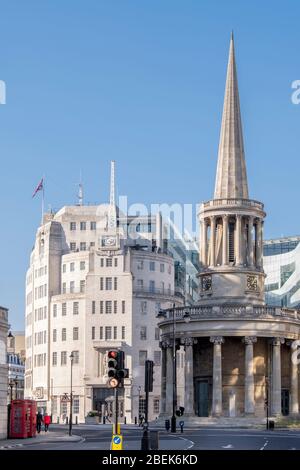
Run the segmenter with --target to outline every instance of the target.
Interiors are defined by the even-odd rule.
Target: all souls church
[[[299,415],[299,405],[298,364],[292,360],[295,340],[300,339],[300,313],[292,309],[266,306],[264,300],[264,287],[265,277],[262,260],[264,216],[264,204],[249,197],[233,37],[231,36],[230,46],[214,195],[213,199],[201,204],[199,213],[200,233],[200,253],[201,269],[199,275],[200,303],[192,307],[167,310],[165,319],[160,322],[162,357],[162,390],[161,417],[172,415],[173,394],[172,381],[173,314],[175,318],[175,332],[177,347],[183,346],[185,350],[185,416],[195,420],[204,417],[251,417],[264,418],[266,414],[266,399],[268,401],[270,416]],[[190,322],[184,321],[188,310]]]

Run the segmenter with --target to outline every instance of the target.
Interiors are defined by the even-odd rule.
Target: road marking
[[[269,441],[267,439],[265,443],[260,449],[261,451],[265,450],[266,446],[267,446]]]
[[[223,449],[229,449],[233,448],[233,445],[229,444],[226,446],[222,446]]]
[[[194,448],[195,443],[192,441],[185,438],[181,437],[178,436],[178,438],[187,442],[187,443],[191,443],[190,444],[189,448],[188,446],[186,450],[188,450],[192,448],[193,446]]]

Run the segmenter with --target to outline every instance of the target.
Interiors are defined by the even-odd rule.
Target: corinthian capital
[[[191,337],[184,337],[182,340],[182,345],[183,343],[184,347],[191,346],[193,346],[194,342],[194,339]]]
[[[248,336],[244,337],[242,341],[247,345],[250,345],[257,342],[257,337],[251,336]]]
[[[224,337],[220,336],[214,336],[210,337],[210,342],[214,344],[221,344],[225,342]]]
[[[275,346],[281,346],[279,345],[284,344],[285,340],[284,338],[280,337],[274,337],[272,340],[272,345]]]

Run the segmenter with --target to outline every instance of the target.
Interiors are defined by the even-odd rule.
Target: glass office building
[[[264,242],[264,270],[266,274],[265,289],[266,304],[273,306],[291,307],[300,308],[300,235],[293,237],[287,237],[278,239],[268,240]]]

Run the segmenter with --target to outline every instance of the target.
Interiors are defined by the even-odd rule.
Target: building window
[[[112,290],[112,279],[111,277],[107,277],[106,280],[106,290]]]
[[[149,265],[150,271],[155,271],[155,262],[151,261],[150,261]]]
[[[96,339],[95,338],[95,327],[92,327],[92,340]]]
[[[114,290],[117,290],[118,288],[118,278],[116,277],[114,277]]]
[[[79,351],[74,351],[72,352],[73,356],[73,364],[79,364]]]
[[[81,261],[80,264],[80,270],[85,270],[85,261]]]
[[[77,327],[73,327],[73,340],[78,340],[79,338],[79,328]]]
[[[90,230],[96,230],[96,221],[91,221],[90,224]]]
[[[57,352],[53,352],[52,355],[52,365],[55,366],[57,365]]]
[[[104,267],[104,258],[101,258],[100,261],[100,267]]]
[[[86,242],[81,242],[80,245],[80,251],[86,251]]]
[[[153,401],[153,413],[155,414],[159,414],[160,410],[160,400],[158,398],[154,398]]]
[[[54,343],[55,342],[57,341],[57,330],[55,329],[53,329],[53,339],[52,337]]]
[[[163,273],[165,272],[165,266],[162,262],[160,265],[160,272]]]
[[[143,290],[144,284],[144,283],[143,279],[138,279],[137,281],[137,285],[139,290]]]
[[[140,366],[144,366],[145,364],[146,359],[147,361],[147,351],[143,350],[140,350],[139,353],[139,364]]]
[[[96,312],[96,302],[94,301],[92,301],[92,314],[95,314]]]
[[[70,284],[70,293],[74,293],[75,286],[75,282],[73,281],[71,281]]]
[[[101,341],[102,339],[103,341],[103,328],[101,325],[100,330],[100,337],[99,335]]]
[[[70,231],[76,231],[76,222],[70,222]]]
[[[106,267],[112,267],[112,258],[106,258]]]
[[[117,267],[118,265],[118,258],[115,257],[114,260],[114,266]]]
[[[154,365],[156,366],[160,366],[161,364],[161,351],[159,350],[155,351],[154,352]]]
[[[122,338],[120,339],[125,340],[125,330],[126,332],[125,326],[122,326]]]
[[[70,264],[70,272],[74,272],[75,270],[75,264],[76,263],[72,262]]]
[[[105,304],[105,313],[107,314],[111,314],[112,312],[112,301],[106,301]]]
[[[117,314],[117,302],[115,299],[114,304],[114,314]]]
[[[122,314],[125,314],[125,302],[123,299],[122,304]]]
[[[152,293],[156,292],[155,291],[155,281],[151,280],[150,282],[149,280],[149,291]]]
[[[76,252],[76,242],[71,242],[70,245],[70,250],[74,252],[75,250]]]
[[[80,222],[80,229],[81,231],[85,231],[86,229],[86,222],[82,221],[84,222]]]
[[[54,304],[53,307],[53,317],[57,317],[57,304]]]
[[[95,247],[95,242],[90,242],[90,247]]]
[[[147,312],[147,301],[141,301],[141,313],[146,314]]]
[[[79,302],[73,302],[73,315],[78,315],[79,313]]]
[[[146,326],[142,326],[140,329],[140,340],[147,340],[147,328]]]
[[[63,273],[66,273],[66,264],[63,264]]]
[[[102,277],[100,277],[100,290],[103,290],[104,288],[104,278]]]
[[[78,415],[79,413],[80,407],[79,409],[80,400],[79,402],[79,397],[74,397],[73,400],[73,413],[74,415]]]
[[[67,352],[65,351],[61,351],[61,366],[67,365]]]
[[[62,305],[62,316],[66,316],[67,314],[67,305],[68,304],[64,303]]]
[[[112,327],[110,326],[106,326],[105,329],[105,340],[111,340],[112,338]]]
[[[104,301],[100,301],[100,314],[103,314],[104,310]]]
[[[114,326],[113,329],[114,338],[112,339],[117,340],[117,326]]]
[[[66,417],[68,409],[68,405],[67,402],[61,402],[60,407],[60,414],[63,416],[61,417]]]
[[[73,414],[79,414],[80,410],[80,401],[79,397],[73,397]]]
[[[146,407],[146,399],[140,397],[139,400],[139,416],[144,415],[145,415]]]
[[[81,280],[80,283],[80,293],[84,293],[85,291],[85,280]]]
[[[144,265],[144,261],[143,260],[139,260],[137,263],[137,269],[139,270],[143,270]]]
[[[66,328],[62,328],[62,336],[61,337],[62,341],[66,341]]]
[[[65,281],[62,285],[62,293],[65,294],[66,292],[66,285]]]
[[[159,340],[160,338],[160,329],[159,328],[155,328],[155,340]]]

